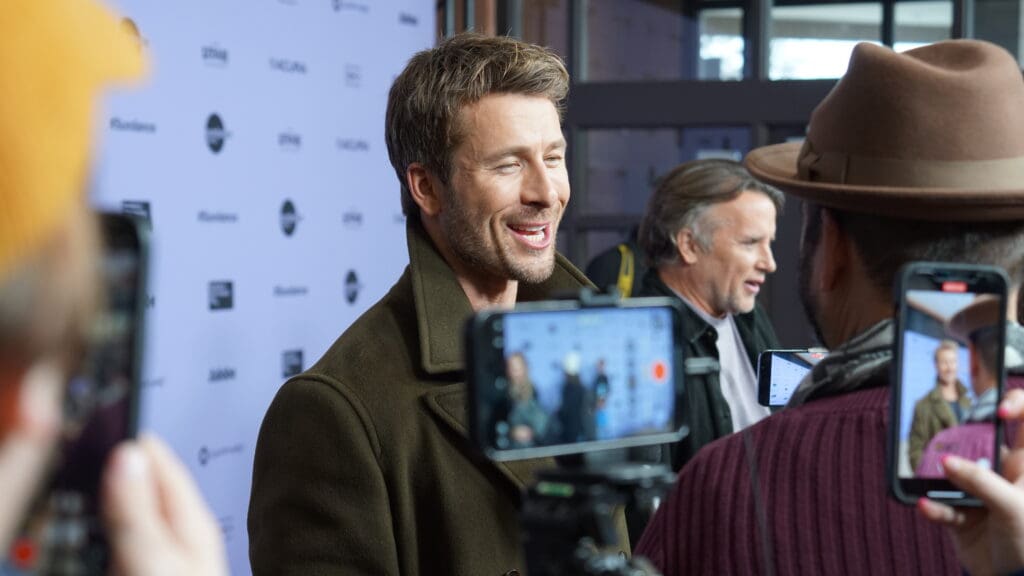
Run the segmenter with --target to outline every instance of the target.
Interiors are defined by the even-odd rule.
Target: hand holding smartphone
[[[1002,271],[993,267],[929,263],[910,263],[902,270],[896,289],[895,339],[891,383],[889,454],[890,484],[895,498],[914,505],[920,497],[961,505],[979,505],[977,499],[953,485],[945,477],[941,459],[948,455],[959,456],[989,469],[998,470],[1003,427],[995,414],[1005,379],[1004,360],[1007,295],[1007,279]]]

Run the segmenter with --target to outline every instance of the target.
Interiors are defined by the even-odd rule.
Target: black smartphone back
[[[896,288],[895,336],[891,383],[888,475],[893,495],[903,503],[914,504],[922,496],[959,505],[979,505],[978,501],[952,485],[944,476],[941,461],[946,455],[955,455],[998,470],[1002,426],[995,414],[1005,381],[1004,358],[1006,325],[1007,279],[1001,269],[991,267],[919,262],[909,264],[901,271]]]
[[[64,433],[55,456],[55,470],[47,489],[41,493],[9,555],[2,573],[75,574],[106,574],[109,570],[110,556],[102,525],[99,503],[102,474],[108,455],[115,445],[124,439],[134,437],[137,429],[139,384],[141,376],[143,317],[146,301],[146,272],[147,238],[144,226],[129,216],[103,213],[100,217],[103,247],[100,265],[105,291],[105,307],[95,318],[87,353],[79,372],[69,380],[66,396]]]
[[[800,349],[768,349],[760,353],[758,357],[757,377],[758,381],[758,400],[760,405],[775,408],[785,407],[801,381],[819,360],[824,357],[824,351],[820,350]]]
[[[595,450],[676,442],[687,433],[683,379],[682,318],[678,303],[671,299],[645,298],[598,306],[582,306],[578,301],[556,301],[519,305],[513,310],[486,310],[473,317],[467,324],[466,343],[471,438],[493,460],[510,460],[580,453]]]

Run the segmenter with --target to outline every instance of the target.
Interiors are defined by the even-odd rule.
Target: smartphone
[[[918,262],[906,265],[900,272],[895,292],[896,308],[891,384],[889,445],[889,479],[893,495],[903,503],[914,504],[922,496],[958,505],[981,505],[974,497],[953,486],[945,477],[940,463],[945,455],[957,455],[998,471],[1002,426],[995,414],[1005,382],[1004,357],[1006,333],[1007,279],[1003,271],[995,267]]]
[[[580,453],[600,449],[651,445],[677,441],[686,435],[683,377],[682,317],[678,302],[665,298],[641,298],[586,306],[578,301],[558,301],[523,304],[511,310],[489,310],[478,313],[467,323],[466,342],[471,438],[493,460],[511,460]]]
[[[101,275],[105,289],[105,306],[95,319],[86,356],[79,372],[69,380],[65,399],[64,432],[55,455],[54,470],[48,485],[35,502],[4,564],[2,574],[45,574],[56,575],[105,574],[109,572],[110,555],[102,526],[99,502],[102,473],[109,453],[116,444],[136,434],[138,395],[141,368],[142,319],[146,301],[146,228],[132,217],[118,214],[103,214],[99,217],[102,233]]]
[[[806,375],[825,354],[825,350],[797,349],[778,350],[770,349],[762,352],[758,357],[757,379],[758,383],[758,400],[760,405],[775,408],[780,408],[785,406],[800,383]]]

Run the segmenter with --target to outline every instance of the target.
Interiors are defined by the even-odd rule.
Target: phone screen
[[[908,500],[925,495],[937,499],[963,500],[969,497],[945,481],[941,461],[947,455],[955,455],[989,468],[997,467],[1000,426],[995,414],[1003,385],[1003,356],[1005,341],[1006,288],[1002,274],[975,269],[947,268],[935,265],[908,270],[903,280],[894,363],[898,384],[892,390],[898,396],[894,405],[895,460],[892,464],[901,490]]]
[[[759,402],[763,405],[771,407],[784,407],[800,383],[813,366],[824,354],[807,350],[765,350],[759,357],[758,375],[759,395]]]
[[[491,312],[477,318],[469,334],[472,416],[474,434],[482,448],[494,459],[504,460],[573,453],[606,448],[653,444],[681,439],[682,356],[677,341],[681,319],[677,308],[661,306],[616,307],[565,309],[518,309],[512,312]]]
[[[20,537],[16,540],[4,566],[2,574],[105,574],[108,570],[109,556],[100,518],[98,498],[103,468],[109,453],[118,442],[135,434],[139,363],[138,347],[142,304],[143,264],[142,245],[133,221],[117,215],[104,215],[101,219],[104,244],[101,266],[106,292],[106,305],[92,325],[89,349],[79,373],[69,380],[65,400],[65,427],[55,458],[55,471],[48,487],[39,497],[29,514]]]

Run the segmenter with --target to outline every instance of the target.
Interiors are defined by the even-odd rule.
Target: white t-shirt
[[[720,370],[719,380],[722,393],[730,408],[734,433],[757,422],[770,414],[770,408],[759,405],[757,395],[757,380],[755,371],[748,358],[742,341],[736,327],[733,315],[728,315],[724,318],[716,318],[707,314],[684,298],[680,297],[685,304],[712,327],[717,332],[717,348],[719,356]]]

